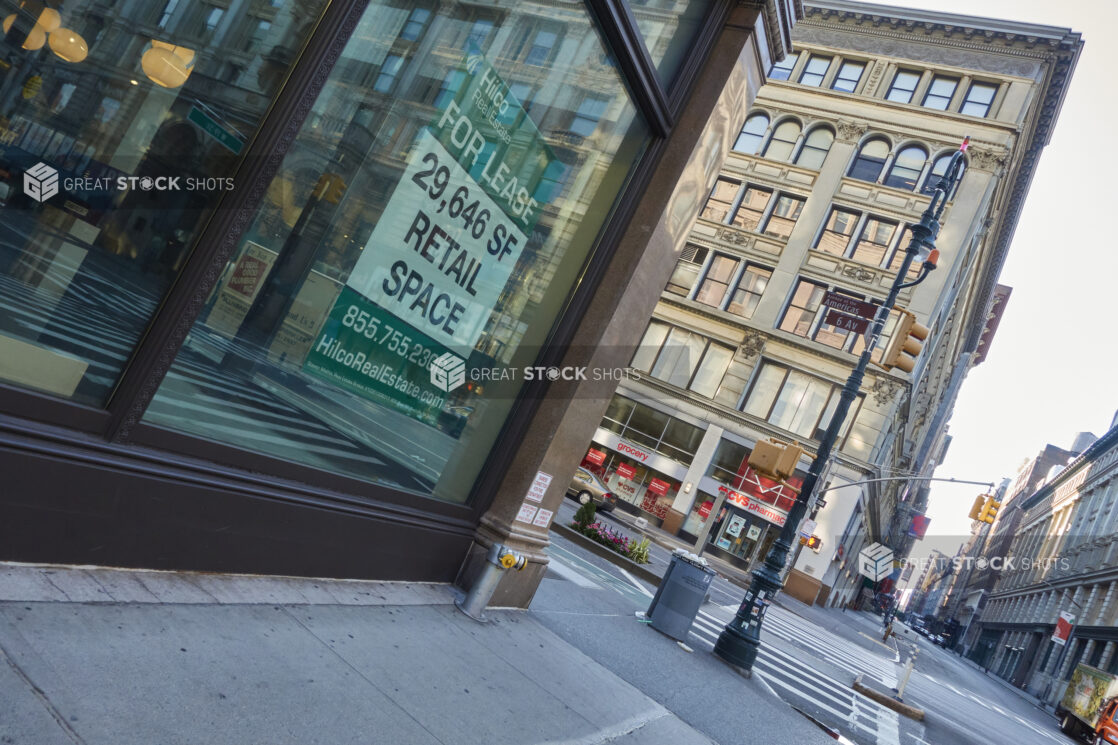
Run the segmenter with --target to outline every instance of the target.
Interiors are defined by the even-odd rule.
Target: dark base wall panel
[[[0,560],[39,563],[89,564],[116,567],[267,574],[319,577],[453,582],[472,541],[473,523],[433,519],[419,513],[401,516],[398,509],[378,515],[375,506],[334,504],[293,492],[288,494],[272,485],[269,492],[211,476],[202,484],[195,473],[179,479],[169,467],[166,474],[152,474],[147,463],[130,463],[125,459],[74,458],[69,448],[54,454],[0,442]]]

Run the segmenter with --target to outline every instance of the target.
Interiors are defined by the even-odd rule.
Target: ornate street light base
[[[736,668],[749,678],[761,644],[760,630],[768,605],[782,586],[780,575],[791,547],[790,541],[784,536],[783,532],[774,543],[763,565],[753,572],[752,583],[736,613],[735,618],[724,628],[714,647],[714,654]]]

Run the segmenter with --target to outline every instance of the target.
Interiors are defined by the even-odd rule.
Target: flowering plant
[[[627,536],[600,522],[594,522],[584,525],[580,525],[576,522],[571,525],[581,533],[591,539],[639,563],[648,563],[648,541],[634,541]]]

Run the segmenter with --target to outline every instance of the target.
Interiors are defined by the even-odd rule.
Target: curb
[[[586,537],[569,527],[560,523],[553,523],[551,529],[566,538],[602,558],[629,572],[635,576],[655,586],[660,584],[662,578],[643,565],[638,564],[610,549]]]
[[[862,684],[863,675],[859,674],[852,683],[852,688],[857,692],[891,710],[916,721],[924,721],[925,715],[924,710],[903,703],[890,696]]]

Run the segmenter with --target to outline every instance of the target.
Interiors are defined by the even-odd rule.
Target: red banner
[[[670,488],[670,484],[657,478],[652,478],[649,483],[648,489],[661,496],[665,496],[668,492]]]
[[[598,465],[603,465],[606,458],[606,452],[591,448],[585,457],[585,460]]]
[[[708,518],[712,510],[714,502],[712,501],[705,501],[700,507],[698,512],[701,519],[706,520],[704,519]]]
[[[616,472],[619,477],[627,479],[633,478],[636,474],[636,468],[630,465],[623,463],[619,463],[616,467]]]

